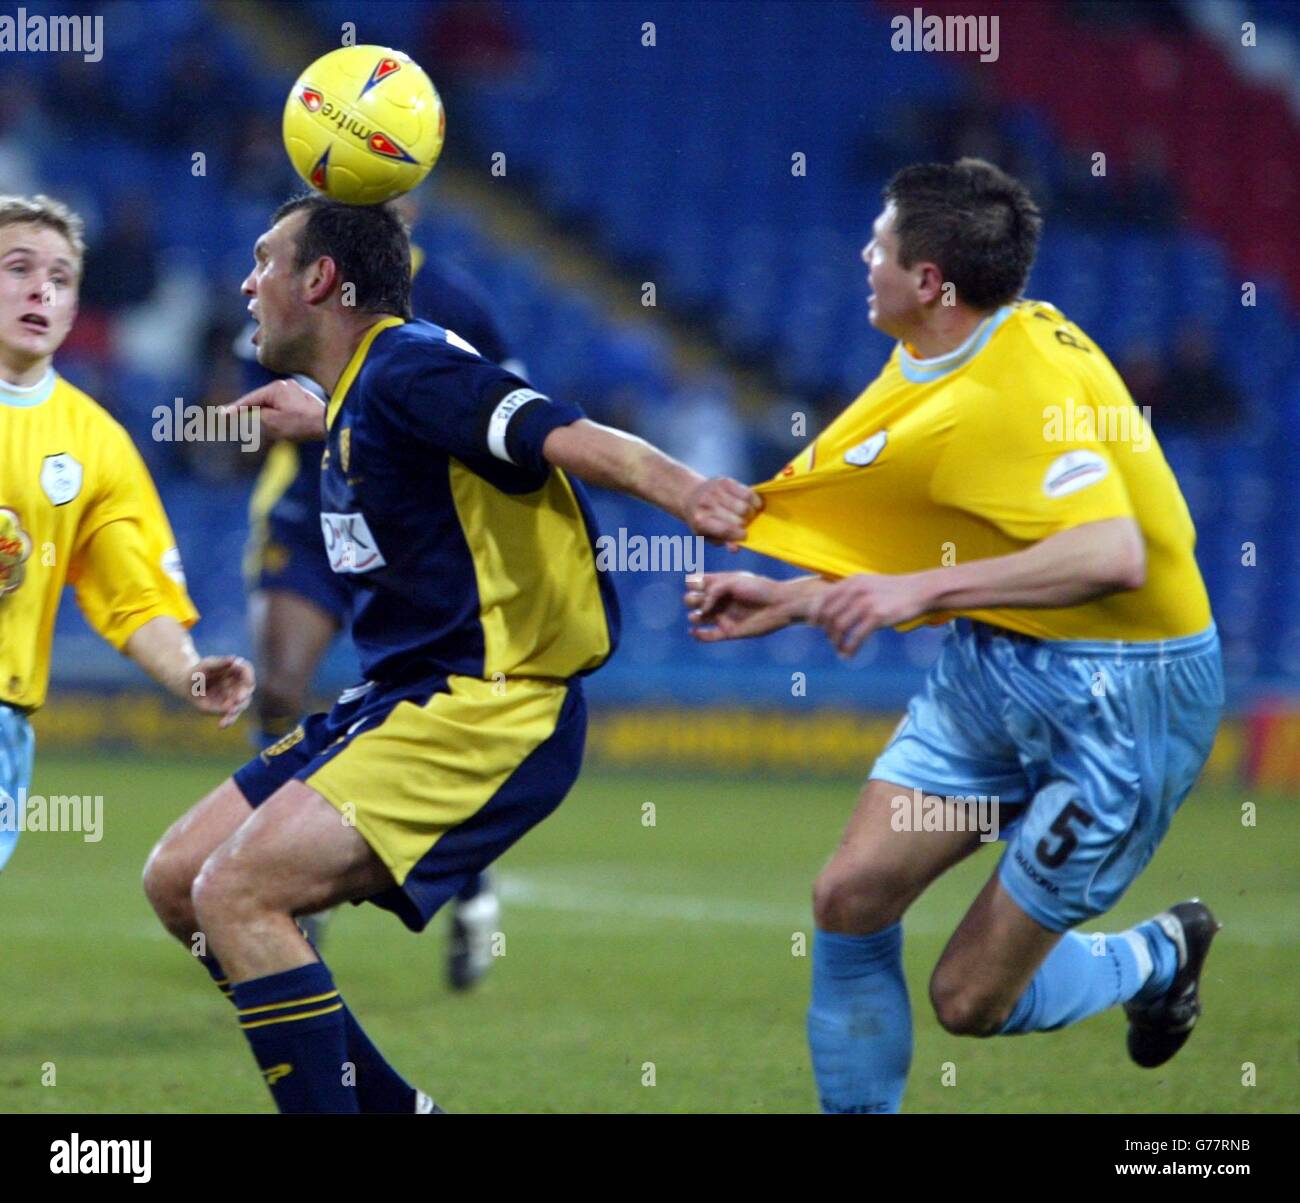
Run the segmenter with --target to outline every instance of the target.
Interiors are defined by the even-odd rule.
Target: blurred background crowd
[[[146,456],[174,522],[208,648],[247,647],[239,573],[255,457],[227,446],[152,440],[156,405],[226,403],[242,390],[236,346],[247,304],[237,291],[272,208],[297,188],[280,143],[280,108],[297,71],[345,37],[406,49],[438,83],[448,111],[446,151],[421,194],[415,242],[474,276],[535,386],[645,435],[703,471],[756,480],[773,474],[874,376],[892,347],[867,325],[862,249],[887,176],[908,162],[981,155],[1023,178],[1045,212],[1046,232],[1027,295],[1052,301],[1101,343],[1150,417],[1193,510],[1236,705],[1300,683],[1300,521],[1293,447],[1300,432],[1300,86],[1300,7],[1282,0],[1115,3],[925,3],[926,13],[998,13],[999,55],[893,52],[890,21],[903,7],[863,0],[726,3],[331,0],[236,5],[122,2],[26,5],[28,11],[104,14],[103,60],[71,54],[0,54],[0,192],[51,192],[86,217],[89,243],[80,318],[56,365],[125,423]],[[676,575],[622,574],[625,650],[591,685],[596,700],[755,701],[756,682],[788,683],[792,667],[818,671],[822,700],[880,708],[898,704],[934,655],[938,633],[878,636],[852,665],[839,665],[822,637],[797,629],[760,643],[699,649],[686,638]],[[123,668],[64,607],[57,677],[114,680]],[[615,497],[598,499],[604,528],[671,534],[673,525]],[[349,675],[344,651],[327,663],[325,689]],[[757,557],[710,551],[710,563],[756,565]]]

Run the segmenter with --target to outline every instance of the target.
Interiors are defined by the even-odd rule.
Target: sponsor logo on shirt
[[[321,513],[321,520],[325,547],[331,568],[335,573],[356,574],[368,572],[385,566],[386,562],[362,513]]]
[[[1043,492],[1050,498],[1062,497],[1079,491],[1105,478],[1110,470],[1106,460],[1098,453],[1086,450],[1074,450],[1063,454],[1053,461],[1046,472],[1043,483]]]

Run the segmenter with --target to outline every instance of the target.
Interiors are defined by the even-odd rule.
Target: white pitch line
[[[633,893],[545,883],[515,874],[497,874],[494,886],[505,904],[526,908],[603,915],[629,919],[675,920],[690,922],[707,922],[753,926],[807,926],[812,916],[806,912],[801,916],[795,908],[742,900]]]
[[[757,927],[777,927],[790,931],[813,929],[811,912],[750,900],[639,893],[548,882],[516,873],[496,873],[494,886],[505,904],[524,908],[606,917],[619,920],[638,919],[715,923]],[[1219,938],[1224,941],[1262,947],[1273,947],[1297,943],[1292,927],[1279,917],[1272,927],[1256,922],[1228,924]],[[924,911],[907,914],[903,921],[904,932],[920,935],[951,934],[960,919],[958,913],[946,919]],[[1088,936],[1097,928],[1091,923],[1077,930]]]
[[[638,892],[547,880],[525,874],[494,872],[495,889],[507,907],[574,914],[613,924],[636,921],[704,923],[777,929],[788,934],[798,931],[811,932],[814,926],[810,910],[755,900]],[[91,911],[70,924],[39,912],[25,912],[11,901],[0,907],[0,930],[11,936],[125,937],[163,943],[174,941],[160,926],[143,918],[124,922],[106,911]],[[1294,928],[1286,919],[1282,903],[1270,910],[1270,921],[1227,919],[1219,941],[1268,949],[1298,944]],[[941,917],[934,911],[921,910],[909,914],[903,919],[904,932],[922,936],[951,934],[960,919],[960,914]],[[1087,936],[1100,929],[1094,921],[1079,930]]]

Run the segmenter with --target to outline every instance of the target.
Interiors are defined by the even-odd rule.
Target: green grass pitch
[[[810,961],[797,952],[797,933],[811,934],[809,884],[835,843],[855,797],[856,783],[672,777],[590,771],[566,803],[501,862],[505,952],[479,991],[460,997],[443,986],[444,916],[417,938],[376,907],[344,908],[325,949],[341,990],[374,1039],[401,1070],[452,1111],[809,1111],[815,1103],[803,1030]],[[76,834],[26,833],[0,884],[0,1112],[270,1111],[270,1101],[227,1005],[182,948],[161,934],[138,885],[144,856],[167,823],[225,774],[220,763],[101,757],[38,757],[33,792],[103,795],[104,838],[89,844]],[[1203,1022],[1185,1050],[1160,1071],[1140,1071],[1125,1058],[1122,1014],[1113,1011],[1063,1032],[990,1040],[953,1038],[940,1029],[926,1001],[927,976],[961,913],[995,865],[997,853],[984,850],[934,887],[904,922],[917,1045],[904,1109],[911,1112],[1247,1112],[1297,1109],[1295,928],[1300,811],[1291,800],[1257,798],[1256,826],[1242,825],[1242,797],[1202,790],[1188,801],[1152,865],[1098,931],[1128,925],[1173,901],[1200,893],[1226,924],[1208,964]]]

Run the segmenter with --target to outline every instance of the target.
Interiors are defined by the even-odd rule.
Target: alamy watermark
[[[703,571],[704,539],[699,536],[675,535],[629,535],[626,528],[619,527],[616,535],[602,534],[595,541],[595,565],[598,571],[637,572],[696,573]]]
[[[1130,443],[1136,452],[1146,451],[1152,446],[1151,407],[1147,405],[1140,407],[1133,404],[1105,405],[1079,405],[1073,397],[1067,397],[1063,405],[1050,405],[1043,408],[1043,438],[1049,442],[1093,442]]]
[[[241,452],[257,452],[261,446],[260,429],[260,410],[254,406],[242,406],[235,410],[225,406],[187,404],[178,396],[172,406],[158,405],[151,411],[154,421],[151,436],[155,442],[238,442]]]
[[[83,842],[96,843],[103,838],[103,795],[39,795],[20,788],[16,798],[0,789],[0,833],[47,832],[58,833],[73,832],[82,834]]]
[[[920,7],[915,7],[910,15],[898,15],[891,19],[891,49],[896,52],[965,52],[979,50],[981,62],[996,62],[999,57],[999,15],[925,15]]]
[[[978,832],[980,842],[995,842],[999,835],[999,797],[983,795],[958,796],[949,799],[914,789],[910,795],[897,795],[891,801],[891,829],[900,832],[941,831]]]
[[[66,14],[53,15],[29,14],[25,7],[18,7],[16,15],[0,14],[0,53],[81,53],[85,62],[100,62],[103,56],[103,16]]]
[[[55,1140],[51,1144],[50,1174],[107,1174],[129,1176],[134,1183],[147,1183],[151,1181],[151,1164],[152,1142],[147,1139],[111,1139],[84,1137],[74,1130],[68,1138]]]

